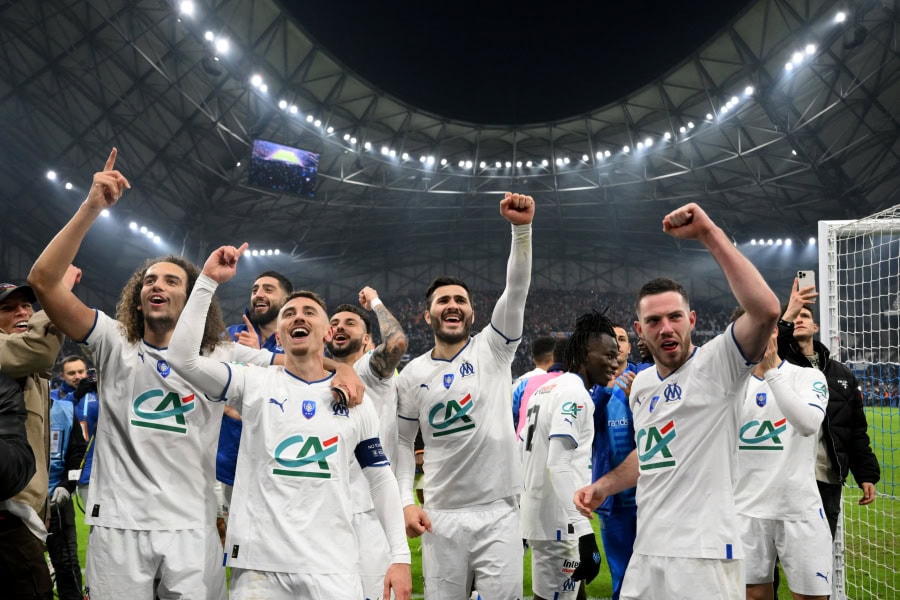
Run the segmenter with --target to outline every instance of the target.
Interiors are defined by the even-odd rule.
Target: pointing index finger
[[[244,242],[237,250],[237,252],[238,256],[242,256],[242,254],[246,251],[249,246],[249,242]]]
[[[253,325],[246,314],[243,314],[242,316],[244,324],[245,324],[248,329],[248,331],[254,331]]]
[[[111,151],[104,167],[104,171],[109,171],[114,168],[115,162],[117,155],[117,148],[113,147]]]

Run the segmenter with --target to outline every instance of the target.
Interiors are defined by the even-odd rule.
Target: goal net
[[[900,566],[897,537],[900,527],[900,504],[897,485],[900,436],[900,374],[900,255],[900,209],[900,205],[858,221],[823,221],[819,223],[820,309],[820,337],[835,357],[853,370],[860,384],[871,444],[881,467],[881,481],[876,485],[877,497],[873,505],[858,505],[862,493],[851,474],[843,490],[842,514],[834,546],[833,598],[857,600],[880,598],[900,598]]]

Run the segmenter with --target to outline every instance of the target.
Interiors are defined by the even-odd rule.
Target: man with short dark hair
[[[293,292],[293,285],[287,277],[277,271],[264,271],[258,275],[250,290],[250,303],[244,313],[242,323],[229,326],[227,331],[234,341],[246,346],[265,349],[274,352],[278,352],[278,345],[275,336],[277,316],[288,295]]]
[[[728,237],[697,204],[690,203],[663,218],[663,231],[676,238],[700,241],[718,263],[745,314],[709,343],[695,348],[690,336],[697,319],[682,285],[663,277],[644,284],[637,297],[635,329],[655,358],[656,369],[646,369],[635,376],[629,399],[634,419],[636,449],[618,467],[575,495],[574,501],[584,515],[589,515],[605,498],[637,484],[637,535],[621,591],[621,599],[672,600],[695,598],[699,589],[705,596],[731,600],[746,599],[741,559],[743,553],[733,495],[733,467],[740,410],[753,363],[761,359],[779,313],[779,302],[755,267],[741,254]]]
[[[817,296],[814,286],[799,288],[799,281],[795,277],[789,301],[778,324],[778,354],[794,365],[818,368],[824,375],[828,385],[828,404],[820,432],[815,468],[817,483],[832,535],[835,535],[841,508],[842,486],[851,471],[863,494],[858,503],[866,506],[876,500],[875,484],[880,480],[880,466],[871,448],[859,383],[851,370],[831,356],[824,344],[814,338],[820,329],[814,319],[812,308]]]
[[[531,350],[532,360],[535,366],[533,369],[518,377],[513,383],[513,390],[524,380],[539,374],[547,373],[548,367],[554,363],[553,353],[556,342],[555,338],[548,336],[539,336],[531,343]]]
[[[409,362],[398,378],[400,449],[397,470],[409,536],[421,538],[426,599],[466,598],[474,587],[486,599],[518,598],[522,590],[522,546],[516,497],[522,490],[520,463],[511,424],[511,366],[523,329],[525,304],[531,277],[531,227],[535,203],[530,196],[506,193],[500,204],[500,212],[511,225],[513,241],[507,268],[506,287],[495,306],[488,326],[474,337],[469,334],[474,321],[474,307],[467,285],[454,277],[439,277],[427,288],[424,318],[434,331],[434,349]],[[412,498],[415,463],[413,444],[420,426],[425,444],[425,507],[419,507]]]
[[[75,408],[74,391],[87,374],[85,361],[78,356],[71,355],[64,358],[60,365],[61,386],[51,391],[51,431],[49,485],[50,507],[50,523],[47,547],[55,573],[56,586],[60,600],[82,600],[82,575],[78,555],[78,548],[74,506],[71,497],[75,490],[76,480],[69,478],[78,472],[85,454],[86,444]]]
[[[16,591],[18,599],[50,599],[52,592],[52,583],[44,554],[49,480],[48,473],[50,446],[50,410],[49,383],[41,375],[51,369],[63,340],[44,311],[34,312],[35,295],[31,287],[5,283],[0,285],[0,371],[14,380],[22,392],[27,416],[25,423],[27,439],[34,458],[34,473],[26,486],[13,497],[0,502],[0,580],[7,589]],[[62,286],[71,288],[81,273],[71,269],[64,272]]]
[[[396,370],[407,348],[407,339],[401,325],[380,299],[376,290],[366,285],[359,293],[359,305],[340,304],[331,317],[332,339],[325,344],[335,361],[352,366],[365,385],[367,398],[370,398],[378,418],[379,434],[386,458],[394,466],[397,454],[397,425]],[[365,598],[378,598],[382,592],[384,574],[390,565],[390,546],[377,516],[365,477],[358,464],[351,467],[350,478],[353,509],[353,527],[358,539],[366,540],[366,558],[360,562],[360,572]],[[370,352],[367,348],[372,342],[371,322],[368,312],[375,311],[383,341]]]
[[[513,422],[517,438],[521,442],[521,433],[527,420],[527,411],[530,398],[537,389],[552,379],[561,375],[565,371],[564,360],[568,339],[563,337],[556,340],[553,352],[553,361],[548,367],[545,373],[532,376],[519,382],[513,392]]]

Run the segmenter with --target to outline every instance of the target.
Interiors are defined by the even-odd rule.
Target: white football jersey
[[[174,530],[208,528],[215,524],[216,500],[213,493],[216,451],[223,411],[222,403],[202,398],[167,365],[167,348],[156,348],[144,342],[129,343],[118,322],[100,311],[96,311],[96,323],[84,341],[91,352],[98,371],[98,399],[100,403],[88,505],[85,509],[86,524],[130,530]],[[266,365],[273,359],[270,352],[251,349],[228,342],[219,345],[210,357],[224,362],[237,361]]]
[[[679,369],[662,379],[655,368],[645,369],[636,376],[629,401],[633,413],[639,470],[637,490],[638,524],[634,552],[654,556],[725,559],[743,557],[742,544],[737,524],[733,493],[736,464],[736,445],[739,415],[753,365],[744,358],[729,326],[727,330],[703,346],[695,349],[692,355]]]
[[[571,467],[579,479],[576,483],[576,489],[590,484],[591,474],[590,466],[592,442],[594,433],[593,420],[594,405],[581,377],[572,373],[565,373],[548,382],[536,390],[529,400],[528,421],[522,432],[524,442],[523,457],[524,492],[521,497],[521,512],[522,536],[529,540],[560,540],[574,538],[574,529],[570,532],[568,515],[558,499],[548,472],[547,464],[550,438],[560,436],[571,438],[577,444],[571,459]]]
[[[372,353],[368,351],[354,363],[353,367],[365,386],[366,397],[372,401],[374,409],[379,416],[379,435],[385,455],[394,471],[398,444],[396,384],[396,377],[392,374],[390,378],[383,379],[377,376],[372,370],[370,365]],[[354,463],[352,467],[351,478],[352,495],[355,513],[360,513],[375,509],[368,483],[358,464]]]
[[[819,519],[822,503],[815,476],[815,464],[818,440],[818,433],[803,437],[785,416],[779,405],[785,402],[803,403],[801,409],[820,411],[824,418],[828,395],[826,377],[817,369],[800,367],[783,361],[779,369],[785,381],[796,393],[793,397],[775,399],[770,385],[763,379],[753,376],[750,380],[742,409],[738,438],[738,472],[735,490],[735,501],[738,512],[751,517],[776,520],[798,520]]]
[[[241,412],[244,424],[238,460],[226,542],[227,564],[232,567],[275,572],[314,574],[358,574],[359,546],[352,527],[353,508],[350,493],[350,468],[358,459],[369,465],[388,468],[383,453],[376,444],[378,423],[372,399],[366,396],[360,405],[351,409],[333,400],[331,389],[332,375],[321,381],[307,382],[291,374],[280,366],[265,369],[242,365],[231,365],[232,378],[225,395]]]
[[[430,351],[411,361],[400,373],[397,383],[400,419],[418,420],[425,446],[424,461],[424,490],[427,506],[439,509],[454,509],[489,503],[500,499],[512,497],[521,492],[521,463],[516,451],[515,436],[511,415],[512,401],[509,386],[511,379],[511,365],[519,340],[508,340],[495,330],[492,325],[477,334],[452,360],[433,360]]]

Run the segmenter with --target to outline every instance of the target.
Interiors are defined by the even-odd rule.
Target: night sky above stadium
[[[614,102],[676,66],[715,35],[751,2],[747,0],[692,0],[688,2],[653,0],[623,2],[595,1],[557,2],[466,0],[451,2],[392,0],[387,2],[283,0],[282,5],[293,14],[304,29],[336,58],[370,83],[411,105],[439,115],[469,122],[490,124],[543,122],[574,116]]]

